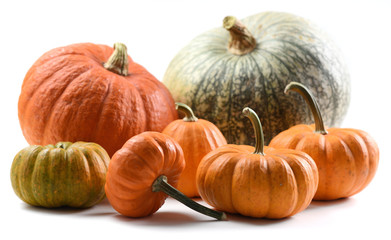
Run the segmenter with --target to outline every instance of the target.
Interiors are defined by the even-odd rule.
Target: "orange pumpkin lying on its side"
[[[106,181],[105,189],[107,197],[114,209],[125,216],[134,217],[144,217],[155,213],[163,204],[168,195],[174,198],[189,207],[203,214],[222,220],[226,218],[225,214],[205,207],[193,201],[177,190],[175,189],[179,177],[185,166],[185,163],[182,150],[178,143],[168,135],[156,132],[144,132],[129,139],[120,150],[115,153],[109,164]]]

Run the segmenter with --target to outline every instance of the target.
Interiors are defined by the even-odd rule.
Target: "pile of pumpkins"
[[[350,88],[349,76],[338,50],[329,38],[309,21],[288,13],[265,12],[240,20],[229,16],[224,19],[222,28],[217,28],[200,35],[178,53],[169,66],[162,83],[143,67],[130,59],[125,44],[117,43],[112,47],[87,43],[75,44],[51,50],[39,58],[26,74],[19,99],[18,112],[22,132],[30,146],[20,151],[15,157],[11,167],[11,182],[16,195],[28,204],[51,208],[66,206],[80,208],[92,207],[106,197],[114,209],[125,216],[140,217],[151,215],[161,207],[168,195],[197,211],[220,220],[227,218],[224,212],[259,218],[279,219],[291,216],[305,209],[314,200],[332,200],[349,197],[363,190],[374,177],[379,162],[379,150],[375,141],[364,131],[354,129],[328,128],[324,126],[339,126],[348,109]],[[216,210],[208,208],[193,201],[192,197],[200,197]],[[184,116],[178,120],[178,111]],[[290,90],[300,94],[287,94]]]

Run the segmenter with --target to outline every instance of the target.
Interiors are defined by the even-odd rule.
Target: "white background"
[[[0,1],[0,102],[1,106],[0,143],[0,183],[1,189],[0,208],[0,239],[113,239],[186,237],[190,239],[219,238],[251,238],[264,239],[271,237],[278,240],[287,237],[307,239],[354,239],[361,238],[391,239],[389,231],[385,231],[384,235],[376,234],[390,227],[391,152],[389,144],[391,136],[390,107],[391,31],[390,2],[377,0],[367,1],[284,1],[280,0],[194,1],[77,1]],[[90,42],[111,45],[119,41],[125,43],[132,59],[143,65],[159,79],[163,77],[166,67],[177,52],[194,37],[208,29],[221,26],[223,18],[228,14],[242,18],[260,12],[269,10],[290,12],[310,19],[327,31],[343,51],[351,73],[352,85],[351,105],[343,126],[362,129],[368,132],[377,140],[381,154],[378,172],[371,184],[362,192],[348,199],[329,202],[314,202],[304,211],[288,219],[274,221],[233,216],[226,222],[218,222],[193,212],[171,199],[153,216],[141,219],[132,219],[119,216],[106,201],[88,210],[48,210],[28,206],[16,197],[11,187],[9,172],[14,155],[21,149],[27,146],[20,129],[17,116],[17,103],[21,85],[27,70],[43,53],[53,48],[79,42]]]

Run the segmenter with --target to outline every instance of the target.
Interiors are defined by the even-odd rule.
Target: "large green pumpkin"
[[[327,126],[339,126],[347,111],[350,98],[350,82],[348,72],[339,51],[333,42],[317,27],[307,20],[291,14],[274,12],[266,12],[251,16],[239,21],[232,17],[225,17],[223,26],[206,32],[195,38],[177,54],[168,67],[163,81],[170,90],[175,100],[189,105],[200,118],[204,118],[214,123],[219,127],[229,143],[244,144],[253,144],[253,137],[252,128],[248,121],[243,121],[241,114],[242,107],[251,107],[257,112],[264,126],[266,144],[274,136],[283,130],[300,123],[312,123],[311,113],[300,97],[285,96],[284,91],[285,86],[292,81],[300,82],[309,87],[319,101],[320,108],[325,117]]]
[[[105,198],[104,186],[106,181],[106,172],[110,159],[107,153],[102,147],[95,143],[77,142],[73,144],[69,142],[61,142],[54,145],[41,146],[35,145],[29,146],[20,151],[15,157],[11,169],[11,178],[12,186],[17,196],[25,202],[31,205],[52,208],[64,206],[83,208],[93,206]]]

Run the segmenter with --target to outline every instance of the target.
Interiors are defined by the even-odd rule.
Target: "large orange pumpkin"
[[[160,82],[143,67],[132,60],[127,54],[125,45],[118,43],[114,45],[114,49],[108,46],[89,43],[80,43],[54,49],[46,53],[38,59],[26,74],[19,99],[18,110],[19,120],[24,136],[29,144],[44,145],[51,144],[61,141],[80,141],[95,142],[104,147],[111,157],[130,137],[147,130],[162,131],[166,125],[177,118],[175,103],[166,87]]]
[[[228,144],[218,148],[208,154],[202,159],[197,172],[197,186],[202,199],[219,210],[232,213],[238,213],[247,216],[261,218],[270,218],[277,219],[291,216],[305,209],[310,203],[316,191],[318,182],[318,172],[314,161],[306,153],[289,149],[275,149],[264,146],[262,127],[258,117],[253,110],[246,108],[242,111],[251,121],[254,127],[256,138],[256,147],[241,145]]]
[[[370,182],[373,178],[377,169],[379,158],[379,150],[377,145],[373,138],[367,133],[361,130],[346,128],[330,128],[328,129],[324,126],[322,116],[318,105],[310,90],[300,83],[292,82],[286,86],[285,92],[291,91],[295,91],[302,95],[309,105],[315,120],[315,125],[297,125],[287,130],[282,132],[272,139],[270,146],[275,147],[281,147],[294,149],[306,152],[313,158],[317,165],[319,170],[319,185],[316,193],[314,197],[315,200],[332,200],[351,196],[363,190]]]
[[[183,119],[179,119],[172,122],[161,132],[174,138],[179,143],[183,150],[186,163],[186,166],[178,181],[178,190],[182,192],[189,197],[200,197],[196,185],[196,173],[199,163],[204,156],[208,153],[220,146],[227,144],[226,139],[218,128],[212,123],[206,120],[200,119],[194,116],[192,109],[188,106],[182,103],[176,103],[176,107],[178,111],[183,112],[185,116]]]
[[[142,217],[150,215],[157,211],[163,204],[168,195],[176,199],[191,208],[199,212],[221,220],[226,218],[225,214],[205,207],[193,201],[177,190],[175,188],[180,175],[185,166],[183,152],[180,146],[174,139],[167,135],[156,132],[144,132],[129,139],[122,148],[115,153],[109,164],[106,181],[105,189],[107,197],[114,209],[123,215],[131,217]]]

